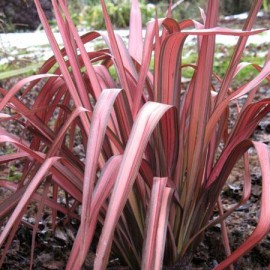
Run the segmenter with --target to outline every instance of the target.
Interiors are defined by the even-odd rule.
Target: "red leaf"
[[[124,154],[123,159],[110,202],[105,221],[101,236],[97,250],[97,256],[94,265],[94,269],[104,269],[106,267],[113,238],[113,234],[118,220],[121,214],[123,208],[128,198],[129,193],[135,180],[137,174],[141,163],[143,152],[149,139],[151,134],[163,115],[171,108],[171,106],[149,102],[144,105],[144,106],[139,113],[135,122],[127,145]]]
[[[138,0],[133,0],[132,3],[131,11],[130,16],[130,28],[129,45],[129,49],[130,55],[140,63],[142,62],[143,45],[142,34],[142,22],[140,9]]]

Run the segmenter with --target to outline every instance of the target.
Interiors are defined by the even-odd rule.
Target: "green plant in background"
[[[92,29],[104,29],[105,25],[102,8],[98,2],[94,1],[88,1],[86,5],[82,6],[75,3],[71,3],[72,10],[73,10],[72,14],[72,18],[76,25],[82,25],[85,27],[89,27]],[[131,5],[131,1],[129,0],[119,1],[121,0],[115,0],[107,3],[107,8],[109,16],[113,24],[117,28],[125,28],[129,26],[129,20]],[[151,4],[147,4],[145,1],[140,1],[140,6],[142,15],[142,19],[144,26],[150,19],[155,17],[155,6]]]
[[[270,99],[254,99],[261,82],[265,79],[270,80],[270,69],[269,52],[262,66],[252,65],[257,75],[232,90],[231,86],[239,72],[244,70],[249,63],[240,63],[248,36],[260,33],[265,29],[251,30],[263,1],[254,1],[242,30],[232,30],[217,26],[219,2],[215,0],[208,1],[206,13],[202,12],[203,24],[193,20],[176,21],[170,18],[160,19],[149,23],[143,40],[141,17],[138,0],[132,1],[128,49],[119,36],[114,33],[106,5],[101,1],[103,15],[107,30],[106,34],[95,31],[79,36],[63,0],[52,0],[57,23],[65,46],[60,50],[38,0],[34,0],[54,54],[41,68],[39,73],[21,80],[9,90],[1,88],[1,122],[16,121],[23,131],[20,137],[0,128],[0,142],[12,144],[19,150],[1,156],[1,164],[23,161],[20,179],[14,183],[4,180],[0,181],[0,186],[14,192],[0,206],[0,220],[5,221],[0,237],[1,265],[28,205],[33,200],[39,203],[33,226],[31,260],[33,262],[35,240],[38,224],[45,206],[52,208],[52,227],[57,224],[56,211],[63,212],[68,223],[71,219],[79,219],[80,225],[65,269],[81,269],[90,247],[96,254],[94,270],[106,269],[110,255],[131,269],[161,269],[163,265],[170,266],[188,265],[207,228],[221,222],[222,235],[227,257],[214,268],[218,270],[225,269],[253,247],[268,234],[270,227],[270,151],[268,146],[260,142],[251,141],[250,137],[263,117],[270,112]],[[260,215],[256,229],[241,246],[231,253],[224,219],[248,200],[251,190],[248,151],[252,147],[256,150],[262,173],[262,191]],[[224,213],[220,194],[233,167],[241,157],[245,162],[243,185],[244,191],[240,202]],[[215,38],[216,34],[239,36],[238,41],[231,55],[225,75],[213,73],[215,54]],[[183,63],[183,49],[187,36],[197,37],[196,61]],[[246,95],[245,104],[239,104],[237,119],[233,121],[233,127],[228,127],[230,103],[236,103]],[[87,51],[83,45],[102,37],[107,48]],[[182,71],[187,68],[194,70],[187,88],[183,88]],[[25,104],[24,99],[35,90],[38,84],[40,90],[31,104]],[[58,203],[58,198],[63,196],[63,190],[69,203],[64,206]],[[219,208],[219,217],[213,218],[214,207]],[[81,150],[81,157],[76,150],[79,145]],[[154,62],[153,70],[149,69],[151,61]],[[22,90],[22,96],[15,95]]]
[[[200,19],[200,8],[204,9],[207,1],[203,0],[198,0],[200,1],[194,0],[185,1],[183,0],[177,0],[172,6],[172,17],[176,19],[177,20],[182,20],[191,18],[196,19]],[[163,17],[165,13],[166,14],[168,6],[168,3],[164,1],[159,1],[156,5],[157,12],[159,16],[159,17]]]
[[[8,23],[4,15],[0,13],[0,33],[11,32],[13,32],[15,29],[14,25],[10,23]]]
[[[267,0],[263,0],[263,7],[264,11],[267,11],[265,12],[269,11],[269,1]]]

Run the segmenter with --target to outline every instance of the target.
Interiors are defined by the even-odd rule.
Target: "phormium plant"
[[[270,110],[270,99],[254,100],[255,94],[264,78],[269,80],[270,67],[269,54],[263,67],[253,65],[258,72],[256,77],[235,89],[229,88],[237,73],[249,64],[240,62],[248,37],[263,32],[265,29],[251,30],[262,1],[254,1],[242,30],[232,30],[217,26],[219,2],[215,0],[210,0],[206,12],[201,11],[203,23],[189,20],[178,22],[171,18],[169,9],[167,18],[154,20],[148,23],[145,36],[142,38],[141,16],[137,0],[132,1],[128,49],[121,38],[114,32],[103,0],[101,2],[108,34],[91,31],[80,38],[72,22],[64,0],[52,0],[57,23],[64,42],[64,48],[60,50],[38,0],[34,1],[54,54],[41,68],[39,73],[21,80],[9,90],[1,89],[1,123],[16,121],[21,130],[20,136],[1,128],[0,139],[2,145],[13,145],[6,154],[0,156],[1,165],[19,161],[22,166],[20,180],[13,182],[1,178],[0,185],[13,193],[0,204],[0,218],[3,229],[0,236],[1,256],[1,265],[29,204],[34,201],[38,202],[34,225],[29,224],[33,229],[31,257],[33,261],[35,240],[39,221],[45,207],[51,208],[52,226],[56,227],[56,211],[63,212],[68,223],[71,219],[80,219],[80,225],[65,269],[81,269],[90,247],[95,253],[94,270],[106,269],[110,254],[132,269],[156,269],[188,263],[198,244],[202,241],[205,230],[217,223],[222,223],[222,233],[227,256],[215,269],[225,269],[254,246],[270,231],[270,155],[269,148],[264,143],[251,141],[250,137],[259,122]],[[252,147],[256,149],[262,175],[261,209],[257,227],[244,243],[231,254],[224,219],[233,211],[248,200],[251,190],[248,151]],[[220,193],[234,165],[240,157],[245,160],[243,200],[224,213]],[[239,37],[224,79],[213,73],[216,35],[231,35]],[[186,65],[181,64],[183,46],[188,35],[197,37],[197,62]],[[227,125],[230,120],[229,106],[244,97],[245,103],[238,106],[238,115],[232,127]],[[108,48],[95,51],[85,49],[84,44],[92,42],[101,35]],[[181,72],[188,67],[195,69],[188,87],[183,88]],[[85,160],[74,150],[79,144],[85,153]],[[220,214],[218,218],[212,219],[213,211],[217,205]],[[60,196],[67,198],[65,206],[57,202]],[[34,99],[31,104],[25,102],[29,94]],[[155,62],[153,70],[149,68],[151,60]]]

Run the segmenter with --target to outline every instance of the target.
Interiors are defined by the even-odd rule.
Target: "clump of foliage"
[[[28,224],[33,229],[31,258],[33,259],[35,239],[43,209],[49,206],[52,210],[52,226],[57,225],[56,211],[62,212],[68,221],[78,219],[80,223],[66,269],[80,269],[91,247],[95,252],[94,270],[106,269],[110,254],[132,269],[160,269],[163,265],[173,266],[187,262],[203,238],[204,230],[220,222],[227,256],[215,269],[223,269],[229,266],[258,243],[270,230],[270,154],[269,147],[261,142],[250,141],[250,137],[260,121],[270,110],[270,99],[253,100],[261,82],[265,79],[269,80],[270,66],[269,53],[263,66],[240,62],[248,36],[262,33],[263,29],[251,30],[262,1],[254,1],[242,30],[232,30],[217,26],[218,12],[218,1],[209,0],[206,12],[201,11],[203,23],[192,20],[178,22],[170,18],[170,8],[167,18],[149,22],[143,40],[141,17],[138,0],[132,0],[128,49],[121,38],[114,33],[105,3],[101,0],[107,33],[91,32],[80,37],[70,17],[64,0],[52,0],[58,26],[64,41],[64,48],[60,50],[41,7],[39,0],[35,0],[38,12],[54,53],[53,57],[44,63],[38,74],[25,78],[8,90],[1,88],[1,122],[16,121],[23,131],[20,136],[0,128],[0,143],[13,145],[15,150],[0,157],[1,164],[8,164],[20,160],[23,164],[20,179],[14,182],[2,179],[0,185],[13,192],[0,206],[0,217],[3,227],[0,237],[1,265],[29,203],[37,200],[38,206],[34,225]],[[248,200],[251,192],[248,151],[252,147],[256,149],[262,172],[262,184],[261,207],[257,227],[244,243],[231,253],[224,219]],[[243,183],[244,189],[241,201],[224,213],[220,194],[233,167],[240,158],[244,158],[245,164]],[[221,78],[212,72],[215,52],[215,38],[217,34],[239,36],[225,76]],[[195,64],[182,64],[182,51],[186,38],[191,35],[197,37],[197,60]],[[236,75],[248,65],[252,65],[257,72],[256,77],[234,89],[230,87]],[[84,44],[93,41],[101,36],[108,47],[95,51],[86,51]],[[190,83],[183,89],[181,73],[186,67],[194,69]],[[227,126],[230,119],[229,107],[232,102],[237,104],[238,115],[232,126]],[[35,90],[38,84],[40,89],[31,105],[25,103],[26,96]],[[66,205],[58,204],[58,197],[66,196]],[[85,156],[79,155],[75,150],[79,144]],[[219,208],[219,217],[212,218],[215,207]],[[150,72],[149,67],[152,57],[154,61],[154,70]],[[244,105],[238,103],[238,99],[245,97]]]

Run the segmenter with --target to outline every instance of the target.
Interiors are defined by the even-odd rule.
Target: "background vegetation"
[[[2,0],[0,4],[0,13],[1,25],[0,32],[6,32],[22,30],[34,30],[41,24],[35,8],[33,0]],[[69,0],[68,2],[72,18],[74,19],[75,24],[80,25],[87,28],[98,29],[106,27],[103,20],[102,21],[103,15],[99,1],[95,0]],[[108,13],[113,23],[116,28],[126,28],[129,24],[129,17],[131,4],[131,0],[125,0],[123,1],[117,0],[107,2],[108,8]],[[180,0],[173,11],[173,17],[182,20],[192,17],[197,19],[201,16],[197,7],[205,8],[206,4],[206,0],[188,0],[182,1]],[[156,11],[159,17],[161,17],[166,13],[168,3],[163,1],[155,1],[139,0],[142,13],[142,18],[144,24],[155,17]],[[220,1],[220,13],[222,16],[241,13],[249,10],[252,1],[227,0],[229,1]],[[52,12],[51,2],[48,0],[42,0],[41,4],[44,9],[46,15],[49,20],[53,20],[54,16]],[[264,0],[264,9],[267,10],[269,4]]]

